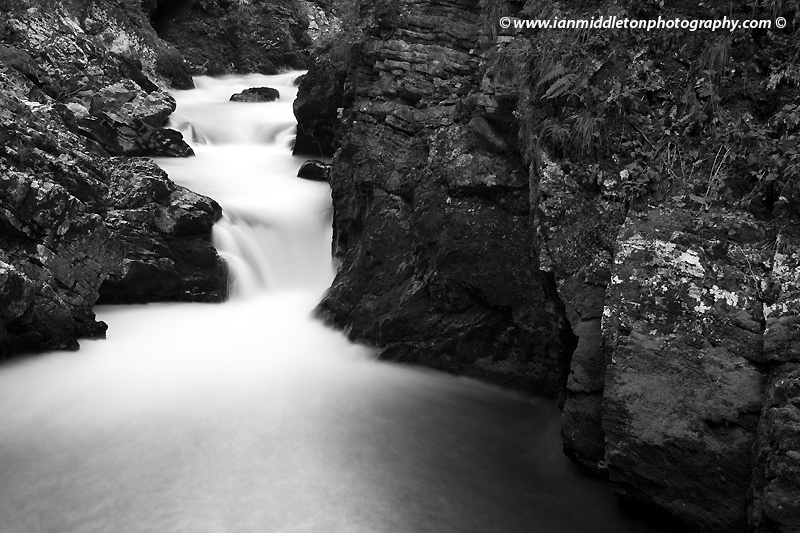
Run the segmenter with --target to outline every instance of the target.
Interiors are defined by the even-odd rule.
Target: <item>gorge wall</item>
[[[800,334],[800,281],[798,237],[798,96],[797,57],[783,52],[798,41],[797,23],[781,32],[753,32],[744,38],[684,32],[676,38],[628,31],[604,33],[500,29],[499,16],[527,18],[587,18],[599,14],[579,3],[366,0],[353,17],[359,22],[317,59],[301,86],[295,110],[309,147],[333,155],[334,252],[342,267],[317,312],[355,339],[378,346],[384,359],[417,363],[538,394],[558,395],[563,402],[562,433],[565,451],[577,463],[611,479],[622,497],[662,508],[699,531],[798,532],[800,513],[800,384],[798,377]],[[719,6],[603,5],[600,14],[636,17],[722,18]],[[742,1],[728,14],[749,18],[754,6]],[[796,21],[797,12],[788,7],[782,14]]]

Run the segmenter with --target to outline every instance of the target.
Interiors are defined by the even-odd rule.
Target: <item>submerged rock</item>
[[[300,168],[297,175],[298,177],[315,181],[329,181],[330,177],[330,165],[318,160],[306,160]]]
[[[279,91],[273,88],[265,87],[257,87],[255,88],[250,88],[231,96],[230,101],[235,102],[270,102],[278,100],[280,97]]]

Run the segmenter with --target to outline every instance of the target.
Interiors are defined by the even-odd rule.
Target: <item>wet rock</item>
[[[256,88],[250,88],[231,96],[230,101],[235,102],[270,102],[278,100],[280,97],[279,91],[275,89],[267,87],[258,87]]]
[[[309,160],[304,162],[298,171],[298,177],[315,181],[329,181],[330,177],[330,165],[318,160]]]
[[[151,127],[157,128],[163,125],[176,106],[175,100],[167,93],[157,89],[147,93],[137,84],[130,80],[125,80],[103,88],[92,95],[89,110],[92,115],[103,113],[120,117],[128,117],[139,120]]]
[[[744,531],[754,443],[766,382],[757,362],[763,359],[761,328],[762,306],[758,297],[761,280],[753,276],[752,262],[762,262],[763,244],[768,228],[745,213],[718,211],[709,214],[662,208],[629,217],[620,233],[603,321],[607,365],[603,409],[608,474],[625,497],[658,505],[702,531]],[[727,238],[743,226],[734,246]]]
[[[219,300],[225,298],[225,268],[210,243],[210,228],[220,209],[211,200],[177,187],[149,160],[111,159],[110,154],[191,155],[178,132],[158,128],[174,108],[174,100],[164,91],[169,85],[191,86],[191,78],[173,60],[175,51],[159,40],[145,22],[137,4],[110,1],[81,6],[30,0],[12,3],[0,0],[6,30],[0,54],[0,343],[0,355],[51,349],[76,349],[78,338],[104,336],[106,325],[95,320],[92,307],[103,292],[103,282],[117,283],[117,301],[150,301],[158,299]],[[118,283],[140,267],[157,266],[135,280],[136,290]]]
[[[96,142],[111,155],[170,157],[186,157],[193,156],[194,152],[184,140],[180,132],[166,128],[154,128],[137,118],[123,119],[118,115],[99,112],[95,115],[82,118],[77,120],[80,132]]]
[[[503,125],[489,124],[491,96],[464,110],[455,104],[462,95],[482,95],[480,61],[469,52],[476,46],[481,30],[476,6],[465,1],[444,5],[432,16],[424,3],[407,3],[396,21],[401,31],[422,32],[424,39],[387,38],[380,24],[367,28],[364,41],[352,47],[348,61],[350,71],[341,100],[332,101],[341,71],[320,60],[301,82],[295,113],[299,121],[296,153],[302,149],[329,151],[336,141],[332,126],[340,108],[343,121],[340,147],[333,160],[331,180],[334,209],[334,252],[343,265],[318,311],[328,322],[350,332],[351,337],[382,347],[382,358],[424,365],[542,394],[555,395],[562,372],[560,342],[549,307],[534,247],[537,240],[529,200],[531,188],[525,166],[519,157],[499,146]],[[330,82],[312,90],[315,79]],[[305,132],[316,143],[302,144]],[[447,24],[447,34],[435,30]],[[363,14],[376,7],[369,2]]]
[[[246,2],[234,2],[223,0],[189,0],[182,2],[158,2],[151,12],[150,18],[159,36],[173,45],[181,52],[193,74],[214,75],[237,72],[250,73],[276,74],[286,69],[305,69],[307,59],[303,50],[312,43],[306,33],[308,22],[300,11],[297,2],[289,0],[254,0]]]
[[[321,54],[316,60],[309,72],[299,78],[298,93],[293,105],[293,111],[298,123],[293,153],[297,155],[322,156],[332,156],[338,146],[335,139],[340,115],[349,97],[345,92],[344,84],[347,72],[346,66]]]
[[[211,227],[221,216],[221,209],[216,202],[174,184],[161,169],[150,160],[119,159],[112,172],[109,196],[112,203],[105,222],[116,239],[124,245],[125,258],[119,270],[111,274],[100,288],[99,302],[104,303],[139,303],[158,300],[221,301],[227,296],[226,268],[210,241]]]

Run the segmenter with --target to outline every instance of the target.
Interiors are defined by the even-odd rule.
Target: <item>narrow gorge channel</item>
[[[296,72],[277,76],[254,75],[196,80],[197,90],[174,92],[178,107],[172,118],[197,153],[194,158],[158,160],[175,182],[218,200],[226,214],[214,229],[215,244],[233,271],[232,299],[223,304],[158,304],[96,308],[99,318],[109,323],[108,340],[82,341],[80,352],[56,352],[4,364],[0,373],[0,533],[119,533],[375,532],[410,533],[634,532],[677,531],[622,512],[606,483],[586,476],[563,455],[559,435],[559,411],[551,401],[526,398],[471,380],[375,361],[371,349],[353,344],[309,316],[335,275],[331,257],[331,202],[329,185],[295,178],[302,160],[291,155]],[[270,103],[228,103],[230,95],[253,85],[279,89],[281,100]]]

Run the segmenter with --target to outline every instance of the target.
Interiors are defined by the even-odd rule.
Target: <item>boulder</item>
[[[330,177],[330,164],[328,164],[318,160],[306,160],[300,168],[297,175],[298,177],[314,181],[329,181]]]
[[[747,504],[756,432],[767,382],[759,364],[763,360],[761,282],[751,266],[768,260],[763,251],[769,228],[744,212],[717,210],[709,214],[678,209],[660,208],[630,215],[619,234],[603,320],[603,336],[607,362],[603,409],[608,475],[625,497],[662,507],[701,531],[744,531],[747,526]]]
[[[231,96],[230,101],[235,102],[270,102],[278,100],[280,97],[280,93],[276,89],[267,87],[257,87],[255,88],[250,88]]]

